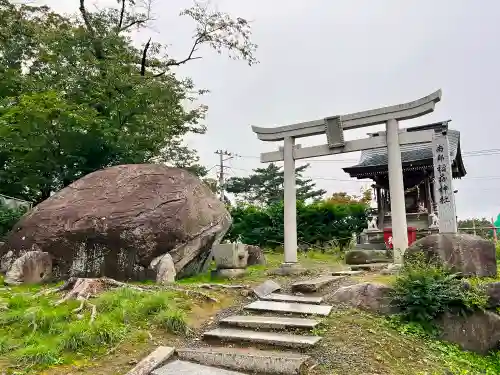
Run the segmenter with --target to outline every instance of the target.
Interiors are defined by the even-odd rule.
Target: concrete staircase
[[[243,375],[243,370],[247,373],[272,374],[306,374],[309,366],[310,357],[299,353],[284,351],[278,351],[244,348],[244,345],[253,344],[266,347],[275,347],[279,349],[301,349],[314,347],[323,337],[309,333],[321,323],[321,318],[330,315],[332,306],[322,304],[323,297],[277,293],[273,292],[265,294],[259,293],[261,298],[243,307],[250,315],[235,315],[222,319],[218,328],[212,329],[204,333],[203,337],[211,346],[202,348],[186,348],[177,350],[178,359],[154,370],[151,375],[180,375],[184,374],[225,375]],[[320,289],[345,276],[324,276],[319,278],[293,284],[292,291],[316,292]],[[224,348],[219,345],[230,342],[234,345],[242,344],[240,348]]]

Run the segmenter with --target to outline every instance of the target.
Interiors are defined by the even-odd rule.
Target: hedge
[[[298,243],[307,247],[316,246],[323,246],[335,240],[340,248],[345,248],[351,241],[354,233],[358,234],[367,227],[367,212],[368,208],[365,204],[355,203],[339,204],[326,201],[321,201],[309,204],[297,201],[297,227]],[[284,241],[283,231],[284,227],[284,216],[283,201],[266,207],[259,207],[251,205],[240,205],[229,208],[234,223],[225,238],[230,241],[239,240],[244,243],[267,248],[276,248],[282,246]]]

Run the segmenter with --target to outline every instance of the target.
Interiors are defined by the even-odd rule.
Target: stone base
[[[219,269],[212,271],[211,276],[217,278],[233,279],[241,277],[245,275],[246,271],[245,269],[237,268],[233,269]]]
[[[305,268],[301,267],[299,263],[282,263],[280,267],[274,270],[270,271],[270,274],[280,276],[291,276],[304,275],[310,272]]]

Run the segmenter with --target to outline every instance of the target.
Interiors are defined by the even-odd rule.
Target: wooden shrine
[[[439,219],[438,205],[440,197],[435,197],[440,188],[435,189],[433,143],[422,143],[420,144],[401,145],[401,155],[403,174],[405,208],[408,227],[416,228],[418,237],[440,230],[435,221]],[[388,157],[386,148],[362,150],[359,164],[342,169],[353,178],[373,180],[374,195],[377,203],[377,207],[369,218],[369,224],[361,243],[378,243],[384,245],[383,238],[383,229],[392,227],[391,204],[388,175]],[[448,121],[404,129],[402,131],[410,132],[426,130],[433,130],[437,133],[442,133],[447,135],[449,145],[452,175],[453,179],[462,178],[467,174],[462,159],[460,143],[460,132],[448,128]],[[383,136],[382,132],[369,134],[370,137],[376,137]]]

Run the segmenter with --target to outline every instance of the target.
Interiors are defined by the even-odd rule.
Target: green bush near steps
[[[484,291],[475,285],[464,282],[459,273],[455,273],[444,267],[416,259],[411,262],[407,262],[393,284],[392,303],[399,308],[401,318],[405,321],[419,323],[427,327],[437,318],[447,312],[455,314],[465,314],[486,308],[488,299]]]

